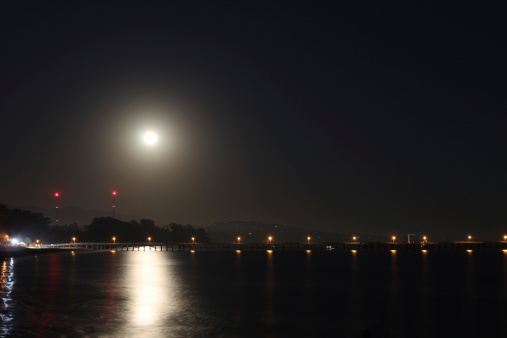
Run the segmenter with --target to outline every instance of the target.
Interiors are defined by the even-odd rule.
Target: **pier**
[[[41,244],[36,248],[45,249],[71,249],[94,250],[137,251],[197,251],[201,252],[214,251],[262,251],[266,250],[279,251],[346,251],[350,250],[365,251],[386,251],[390,250],[409,251],[423,250],[434,251],[479,250],[503,250],[507,251],[507,241],[495,242],[479,242],[464,241],[460,242],[425,242],[421,243],[383,242],[343,242],[321,243],[248,243],[243,244],[235,243],[168,243],[146,242],[129,243],[95,242],[45,244]]]

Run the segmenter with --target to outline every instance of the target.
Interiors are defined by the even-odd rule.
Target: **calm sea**
[[[507,255],[500,251],[396,252],[272,252],[169,252],[153,251],[117,252],[93,252],[63,253],[5,259],[2,263],[0,291],[0,336],[80,337],[363,337],[371,333],[371,337],[507,337]]]

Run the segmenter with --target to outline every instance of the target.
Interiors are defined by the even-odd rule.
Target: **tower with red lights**
[[[117,192],[118,191],[114,190],[112,192],[112,217],[115,218],[115,212],[116,206],[115,199],[116,201]]]
[[[55,192],[54,194],[55,204],[55,223],[58,223],[59,221],[59,200],[60,194],[59,192]]]

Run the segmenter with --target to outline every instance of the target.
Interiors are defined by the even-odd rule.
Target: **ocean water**
[[[501,251],[464,251],[428,252],[415,251],[301,252],[224,252],[99,251],[93,252],[58,253],[1,260],[0,303],[0,336],[5,337],[252,337],[500,337],[507,336],[504,321],[507,317],[507,255]]]

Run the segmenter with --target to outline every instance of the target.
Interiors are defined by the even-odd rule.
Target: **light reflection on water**
[[[167,257],[157,252],[151,252],[149,251],[132,254],[127,256],[127,269],[125,277],[128,282],[126,290],[128,299],[126,305],[128,308],[127,334],[130,327],[143,329],[147,327],[151,330],[155,327],[160,327],[166,324],[165,319],[170,318],[178,308],[178,294],[175,286],[174,275],[167,263]]]
[[[226,337],[259,336],[266,337],[291,336],[327,336],[336,335],[358,337],[367,329],[375,336],[398,337],[446,337],[450,336],[473,337],[487,328],[494,333],[499,332],[501,321],[507,314],[507,253],[480,252],[366,252],[360,250],[347,252],[220,252],[162,252],[158,251],[66,253],[3,260],[0,284],[1,310],[0,336],[88,337],[168,337],[219,336]]]
[[[265,307],[263,316],[262,321],[268,325],[272,325],[276,322],[275,305],[275,291],[276,284],[275,277],[275,264],[272,250],[267,250],[266,274],[265,284]]]
[[[0,331],[2,336],[8,336],[10,331],[12,318],[12,313],[9,308],[10,308],[12,302],[11,293],[14,283],[14,259],[5,259],[2,263],[0,279],[0,307],[1,329]]]

